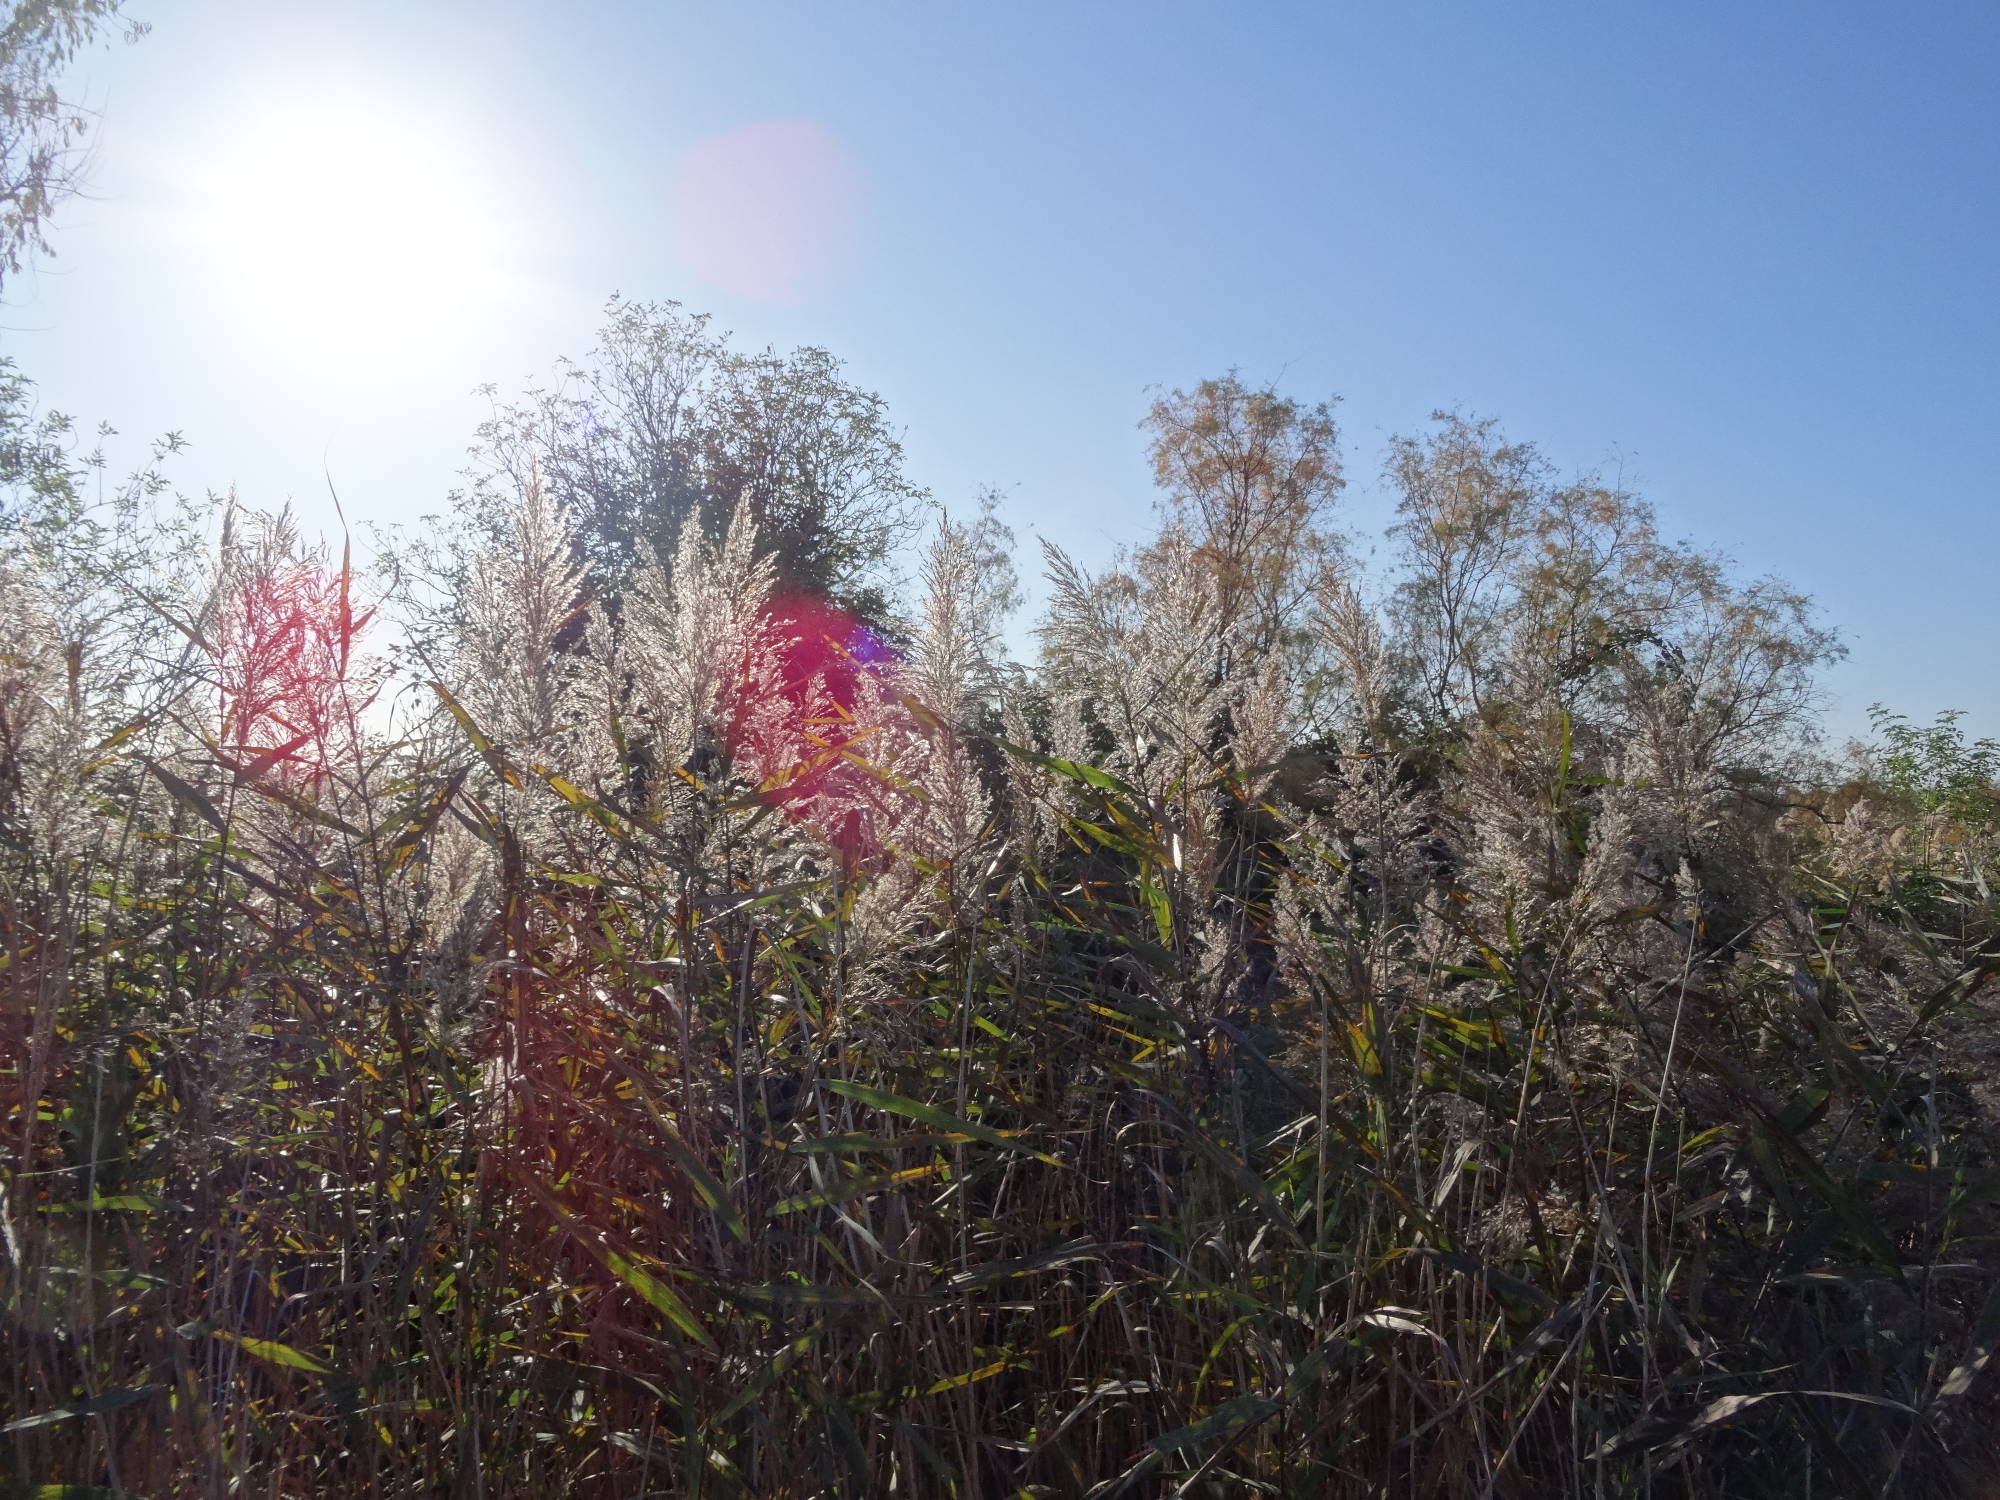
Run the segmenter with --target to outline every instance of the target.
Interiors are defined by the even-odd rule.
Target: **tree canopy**
[[[17,0],[0,31],[0,286],[23,269],[32,255],[51,253],[47,224],[57,205],[80,190],[89,158],[85,142],[92,115],[72,97],[58,89],[59,78],[77,53],[117,21],[125,0]],[[126,29],[128,40],[144,34],[146,26],[136,23]]]
[[[879,623],[891,613],[884,570],[896,541],[910,534],[923,493],[904,473],[902,446],[881,397],[847,380],[841,361],[823,349],[739,351],[702,316],[674,302],[613,298],[596,345],[583,359],[562,361],[555,383],[505,400],[492,390],[493,412],[477,434],[470,498],[487,511],[535,479],[571,518],[595,588],[610,598],[621,593],[649,550],[671,558],[684,525],[691,523],[719,538],[739,503],[747,508],[773,558],[778,589],[821,596]]]

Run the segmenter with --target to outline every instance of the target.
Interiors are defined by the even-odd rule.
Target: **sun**
[[[243,120],[206,171],[205,236],[228,295],[263,333],[318,364],[359,369],[403,357],[463,326],[498,285],[504,235],[478,155],[431,123],[373,108],[280,108]]]

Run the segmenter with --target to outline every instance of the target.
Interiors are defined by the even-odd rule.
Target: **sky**
[[[152,35],[82,59],[71,80],[101,113],[90,197],[61,211],[54,260],[9,284],[0,340],[59,409],[140,440],[172,429],[190,442],[172,477],[332,526],[334,491],[349,522],[414,522],[443,508],[484,405],[477,386],[517,389],[590,346],[607,295],[681,300],[750,347],[822,345],[890,404],[916,481],[955,508],[998,486],[1031,566],[1041,538],[1099,565],[1153,523],[1140,419],[1150,394],[1233,368],[1307,401],[1339,396],[1350,482],[1343,521],[1365,555],[1394,517],[1379,471],[1385,442],[1445,407],[1494,418],[1569,473],[1603,470],[1653,501],[1666,529],[1813,594],[1851,652],[1826,678],[1835,739],[1863,733],[1874,701],[1919,719],[1961,708],[1972,732],[2000,735],[2000,511],[2000,6],[1982,3],[1419,4],[938,3],[892,0],[533,4],[428,0],[330,5],[130,0]]]

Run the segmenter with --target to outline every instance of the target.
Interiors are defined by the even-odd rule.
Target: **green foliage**
[[[48,252],[47,223],[58,204],[78,191],[85,162],[84,141],[90,122],[87,112],[58,92],[57,79],[76,54],[117,19],[124,0],[16,0],[0,29],[0,282],[22,270],[29,255]],[[142,24],[127,28],[128,41],[144,34]]]
[[[596,348],[583,360],[563,362],[557,384],[503,403],[493,390],[494,412],[480,429],[467,507],[485,516],[533,471],[575,519],[582,549],[602,593],[617,596],[649,548],[670,555],[689,518],[718,536],[739,502],[747,505],[777,563],[781,587],[831,598],[880,622],[889,613],[878,575],[893,545],[909,535],[914,507],[925,497],[903,474],[901,445],[881,398],[846,379],[840,361],[823,349],[740,351],[677,303],[612,298]]]
[[[1959,724],[1963,711],[1942,711],[1930,726],[1917,725],[1877,704],[1869,712],[1883,744],[1879,755],[1888,787],[1923,812],[1972,829],[1990,828],[2000,821],[2000,742],[1988,737],[1969,741]]]

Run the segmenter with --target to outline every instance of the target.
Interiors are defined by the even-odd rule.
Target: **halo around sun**
[[[327,365],[393,360],[461,327],[498,285],[505,231],[474,155],[419,119],[395,120],[379,109],[323,107],[280,108],[238,125],[208,165],[202,215],[208,249],[245,316],[283,345]]]

